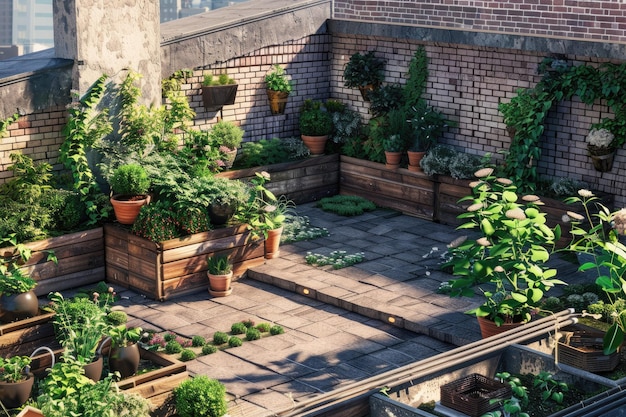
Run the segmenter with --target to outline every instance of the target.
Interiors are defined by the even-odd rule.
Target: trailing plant
[[[177,413],[182,417],[220,417],[227,413],[226,391],[225,386],[215,379],[210,379],[204,375],[200,375],[182,382],[178,387],[174,389],[174,395]]]
[[[74,102],[68,109],[68,121],[63,131],[65,139],[59,150],[61,163],[72,172],[73,180],[73,188],[80,196],[86,210],[89,225],[95,225],[108,216],[108,211],[103,209],[99,203],[100,189],[87,159],[87,150],[112,131],[112,127],[108,119],[108,109],[97,110],[106,89],[107,76],[103,75],[95,82],[79,100]]]
[[[498,326],[510,322],[526,322],[531,320],[531,313],[540,306],[546,292],[551,288],[564,282],[555,278],[557,271],[547,265],[555,243],[560,237],[560,225],[550,228],[546,223],[546,213],[541,212],[539,197],[532,195],[525,196],[518,202],[517,188],[510,180],[493,176],[493,169],[485,168],[476,173],[478,180],[473,185],[472,194],[459,201],[472,203],[459,218],[465,221],[458,229],[478,230],[481,235],[477,240],[468,239],[458,247],[454,257],[445,265],[452,266],[454,275],[458,277],[453,280],[451,296],[474,296],[474,285],[490,284],[489,289],[481,290],[485,299],[484,304],[467,312],[494,321]]]
[[[293,87],[291,82],[288,78],[285,70],[277,64],[272,67],[272,69],[265,75],[264,80],[266,84],[266,88],[270,90],[288,93],[292,91]]]
[[[335,195],[335,196],[323,198],[315,205],[325,211],[332,212],[344,216],[353,216],[360,215],[368,211],[372,211],[376,209],[376,205],[372,202],[359,196],[339,195]]]
[[[336,250],[327,255],[317,253],[307,252],[305,260],[307,264],[320,267],[322,266],[331,265],[335,269],[339,269],[351,266],[361,262],[365,259],[364,252],[349,254],[345,251],[340,250]]]

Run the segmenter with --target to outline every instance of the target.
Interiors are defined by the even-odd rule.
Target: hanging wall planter
[[[202,94],[203,104],[206,111],[217,111],[226,105],[234,105],[238,88],[238,84],[230,84],[227,85],[202,86]]]

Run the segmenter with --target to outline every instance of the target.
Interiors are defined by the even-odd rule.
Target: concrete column
[[[74,60],[73,79],[73,87],[82,95],[94,81],[104,73],[118,81],[125,76],[127,68],[142,74],[141,86],[143,101],[147,103],[159,103],[161,99],[161,68],[159,0],[53,0],[55,57]]]

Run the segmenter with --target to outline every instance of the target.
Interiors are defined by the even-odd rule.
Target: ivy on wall
[[[590,128],[606,128],[615,135],[617,147],[621,147],[626,141],[626,64],[619,64],[606,63],[596,67],[585,65],[574,66],[563,60],[554,58],[545,58],[541,63],[538,70],[542,77],[541,81],[532,89],[520,89],[510,102],[500,104],[499,109],[509,130],[514,134],[502,168],[502,175],[512,180],[519,189],[527,192],[535,190],[538,179],[535,161],[539,159],[541,152],[539,145],[540,139],[544,131],[544,121],[550,109],[559,102],[577,96],[584,103],[590,105],[599,100],[604,100],[613,113],[613,118],[605,118]]]

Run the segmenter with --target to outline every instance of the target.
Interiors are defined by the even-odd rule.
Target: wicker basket
[[[440,387],[442,405],[460,412],[472,417],[479,417],[488,412],[495,409],[499,406],[498,402],[491,403],[491,400],[498,399],[509,399],[512,395],[512,391],[509,385],[487,377],[477,374],[472,374],[458,380],[451,382]]]
[[[572,332],[567,338],[566,342],[559,342],[558,347],[558,359],[562,363],[582,369],[593,373],[600,372],[609,372],[616,368],[620,360],[620,355],[619,351],[608,355],[604,355],[603,350],[603,333],[583,330]]]

